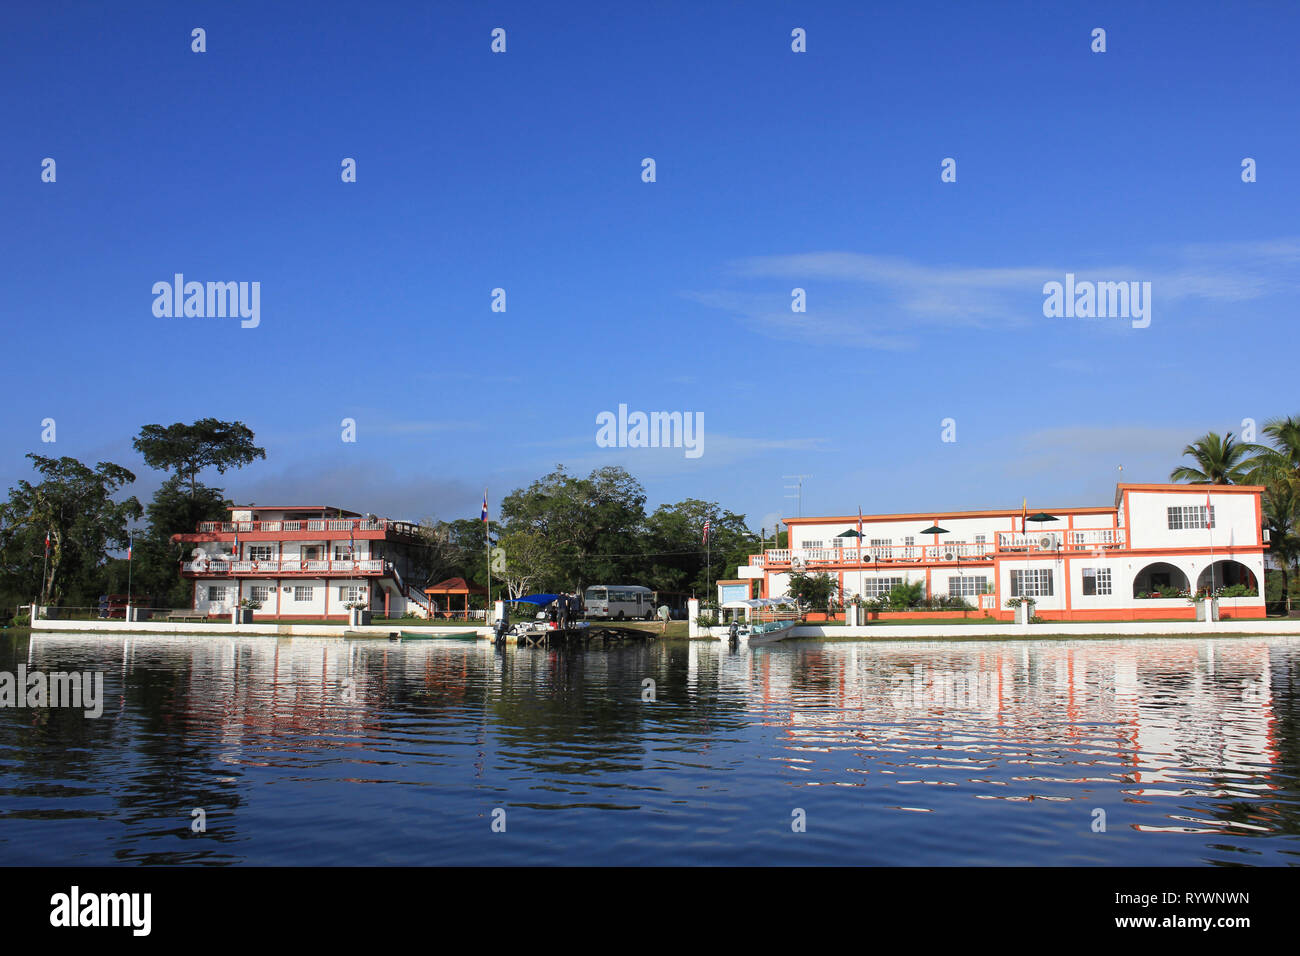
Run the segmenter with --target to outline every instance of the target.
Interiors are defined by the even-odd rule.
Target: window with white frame
[[[293,598],[295,602],[309,602],[313,600],[314,588],[309,586],[295,586],[293,590]]]
[[[1190,506],[1171,506],[1167,508],[1168,530],[1183,530],[1197,528],[1203,529],[1207,527],[1207,505],[1192,505]],[[1214,507],[1209,506],[1209,527],[1214,528]]]
[[[902,577],[888,577],[884,578],[865,578],[862,583],[862,598],[869,600],[874,599],[888,594],[894,586],[904,583]]]
[[[368,595],[368,587],[361,585],[347,585],[338,587],[338,597],[340,601],[346,603],[367,601]]]
[[[975,534],[974,537],[974,543],[977,545],[982,545],[986,544],[986,535],[982,534]]]
[[[269,586],[255,585],[250,588],[250,597],[253,601],[265,604],[271,600],[271,589]]]
[[[802,546],[808,549],[820,549],[824,547],[824,540],[806,540]]]
[[[948,579],[948,592],[950,596],[959,597],[975,596],[985,594],[988,588],[988,576],[953,576]]]
[[[1053,592],[1053,581],[1051,568],[1035,569],[1011,570],[1011,597],[1034,597],[1051,596]]]
[[[272,547],[269,545],[251,545],[247,548],[249,561],[270,561],[272,558]]]
[[[348,561],[353,560],[356,555],[356,550],[351,543],[347,544],[335,545],[334,550],[334,561]]]
[[[209,603],[224,603],[226,600],[227,589],[222,586],[208,586],[208,599]]]
[[[1082,593],[1087,596],[1108,595],[1112,594],[1112,576],[1110,568],[1086,568],[1082,568]]]

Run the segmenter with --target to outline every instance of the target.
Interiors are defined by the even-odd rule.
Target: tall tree
[[[203,418],[189,425],[178,422],[168,426],[153,424],[142,427],[132,444],[151,468],[172,472],[182,482],[188,485],[191,497],[199,497],[198,475],[210,466],[223,474],[229,468],[240,468],[259,458],[266,459],[265,450],[253,444],[254,432],[241,422],[226,422],[213,418]]]
[[[1230,433],[1223,437],[1213,432],[1209,432],[1184,448],[1181,455],[1193,458],[1194,465],[1185,465],[1175,468],[1169,476],[1172,481],[1199,483],[1228,484],[1240,484],[1249,481],[1251,469],[1250,456],[1253,446],[1240,443]]]
[[[1269,532],[1269,548],[1282,568],[1283,593],[1287,614],[1291,609],[1290,581],[1300,560],[1300,492],[1294,484],[1284,481],[1279,481],[1269,486],[1262,505],[1264,523]]]
[[[612,466],[596,469],[586,478],[571,476],[562,466],[524,489],[519,489],[502,499],[501,512],[509,531],[531,531],[546,550],[534,556],[548,585],[566,589],[581,589],[585,584],[597,582],[618,583],[634,564],[633,558],[638,551],[638,534],[644,520],[645,493],[638,481],[620,467]]]
[[[29,585],[35,567],[44,567],[44,574],[34,574],[39,583],[39,603],[56,604],[69,595],[88,601],[101,585],[103,568],[110,550],[127,547],[127,523],[140,517],[142,508],[134,496],[119,502],[113,497],[136,479],[128,469],[103,461],[92,468],[71,457],[50,458],[28,453],[28,457],[43,480],[36,484],[23,480],[10,490],[8,500],[0,505],[0,547],[6,579]],[[48,533],[50,543],[49,558],[44,560],[45,538]]]

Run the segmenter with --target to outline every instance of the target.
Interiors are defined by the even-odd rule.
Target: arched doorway
[[[1133,598],[1146,597],[1152,594],[1160,595],[1161,589],[1175,588],[1186,593],[1190,587],[1187,575],[1175,565],[1165,562],[1158,562],[1145,566],[1135,574],[1133,586]]]
[[[1242,585],[1258,592],[1258,579],[1250,568],[1240,562],[1229,559],[1216,561],[1200,573],[1197,580],[1197,591],[1208,590],[1212,587],[1216,590]]]

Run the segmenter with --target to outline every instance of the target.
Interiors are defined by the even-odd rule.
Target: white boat
[[[737,642],[743,642],[749,645],[758,646],[774,644],[792,636],[795,628],[802,622],[795,602],[791,598],[781,597],[729,601],[722,605],[723,610],[746,610],[747,621],[738,627],[736,633]],[[722,639],[727,642],[731,639],[729,635]]]

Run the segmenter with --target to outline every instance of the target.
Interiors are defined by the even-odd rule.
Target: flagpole
[[[487,509],[487,488],[485,488],[483,513],[483,518],[485,533],[485,555],[487,570],[487,598],[485,606],[485,625],[489,619],[489,612],[492,606],[491,591],[491,561],[490,536],[489,532],[490,526]]]
[[[42,577],[40,596],[41,603],[43,604],[46,597],[46,582],[48,570],[48,561],[50,534],[47,529],[44,553]]]
[[[129,623],[131,619],[132,581],[133,549],[133,535],[130,535],[128,541],[128,600],[126,610],[126,618]]]

